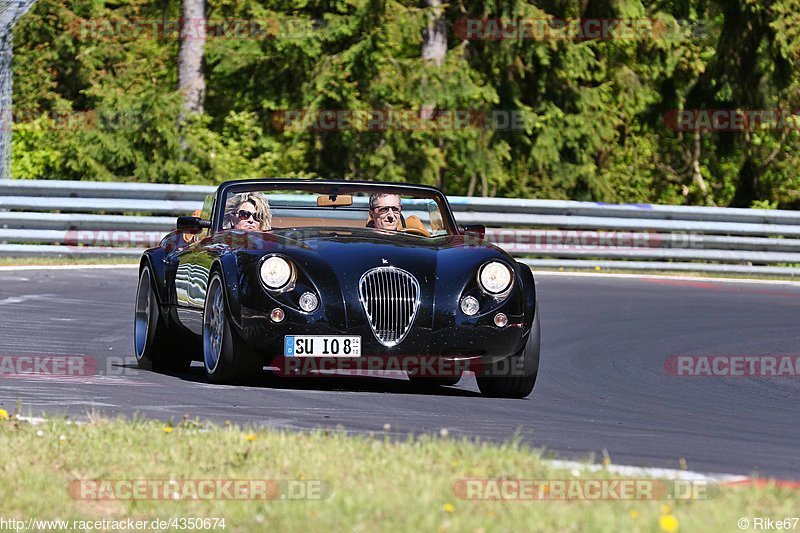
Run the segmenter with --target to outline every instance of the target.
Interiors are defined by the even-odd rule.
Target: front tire
[[[518,353],[513,355],[506,359],[487,366],[482,375],[476,376],[478,387],[483,395],[491,397],[521,399],[530,395],[535,385],[538,373],[540,349],[540,328],[538,304],[534,316],[534,320],[528,340],[524,348]]]
[[[138,366],[142,369],[156,371],[184,371],[188,369],[191,363],[191,358],[183,355],[181,347],[175,346],[171,339],[169,330],[164,320],[157,298],[154,281],[149,266],[144,266],[140,273],[136,297],[134,327],[134,347]]]
[[[210,382],[219,384],[226,383],[231,383],[245,376],[260,372],[264,365],[258,365],[258,358],[250,353],[238,335],[231,326],[228,316],[223,282],[219,273],[213,273],[207,289],[203,318],[203,361],[207,377]]]

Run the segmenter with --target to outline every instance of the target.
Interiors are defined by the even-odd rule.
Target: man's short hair
[[[369,201],[369,209],[372,210],[374,209],[379,198],[387,196],[396,196],[400,201],[400,195],[395,193],[388,193],[383,192],[379,193],[375,193],[370,196]]]

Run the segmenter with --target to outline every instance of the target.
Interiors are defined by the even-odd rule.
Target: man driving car
[[[395,231],[399,229],[400,223],[400,216],[402,209],[400,196],[396,194],[384,193],[377,193],[370,196],[369,203],[369,215],[370,219],[367,225],[369,227],[374,227],[378,229],[391,230]]]

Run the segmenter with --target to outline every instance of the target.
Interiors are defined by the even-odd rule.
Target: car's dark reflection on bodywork
[[[157,369],[185,369],[193,359],[203,361],[210,381],[226,383],[286,360],[287,337],[317,336],[321,339],[360,338],[360,357],[389,361],[392,357],[430,357],[470,363],[484,395],[524,398],[532,391],[538,370],[540,336],[535,284],[530,269],[482,238],[482,227],[458,227],[445,196],[437,189],[425,186],[337,181],[273,180],[244,180],[221,184],[214,197],[207,200],[203,214],[210,218],[180,217],[178,228],[142,255],[136,304],[135,347],[140,366]],[[225,197],[243,191],[289,190],[306,191],[336,200],[337,195],[385,193],[431,199],[441,216],[439,233],[429,235],[365,228],[363,221],[331,226],[330,219],[320,226],[274,227],[268,231],[221,229]],[[291,266],[292,283],[276,291],[265,285],[261,269],[264,261],[274,256]],[[496,294],[488,290],[481,273],[483,268],[492,269],[485,279],[492,281],[508,272],[508,287]],[[454,384],[460,376],[411,374],[412,379],[441,384]],[[302,309],[300,298],[318,302],[316,309]]]

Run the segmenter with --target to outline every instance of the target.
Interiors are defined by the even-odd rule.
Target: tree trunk
[[[731,202],[730,207],[736,207],[749,208],[755,200],[760,199],[759,188],[759,179],[760,173],[755,164],[751,156],[748,154],[738,174],[736,190],[733,200]]]
[[[184,111],[186,115],[194,113],[202,113],[205,93],[205,83],[203,67],[203,56],[206,37],[205,0],[183,0],[183,15],[181,31],[181,39],[179,55],[179,89],[184,93]]]
[[[421,56],[424,61],[433,63],[436,67],[441,66],[445,59],[447,50],[447,37],[444,13],[441,4],[441,0],[426,0],[427,6],[432,9],[429,14],[429,19],[427,27],[423,31],[423,40]],[[425,119],[429,119],[433,118],[435,107],[435,103],[427,103],[422,106],[421,113],[421,118]]]
[[[695,131],[694,144],[694,150],[691,163],[692,175],[692,180],[698,187],[704,199],[707,199],[709,192],[707,185],[702,175],[700,161],[702,145],[702,139],[700,130]]]
[[[426,0],[427,5],[431,10],[428,24],[423,33],[422,58],[425,60],[431,60],[436,66],[440,66],[444,61],[447,49],[447,42],[446,23],[442,7],[441,0]]]
[[[475,189],[477,184],[477,174],[473,173],[471,176],[470,180],[468,185],[467,196],[470,197],[474,196]]]
[[[430,9],[428,25],[423,31],[423,40],[421,56],[423,61],[432,63],[437,67],[441,66],[445,59],[447,50],[447,43],[446,22],[441,0],[426,0],[426,4]],[[420,111],[420,117],[426,120],[433,119],[436,107],[435,103],[424,103]],[[441,190],[445,190],[444,175],[444,167],[439,168],[437,184]],[[443,139],[439,138],[439,148],[443,150]]]

